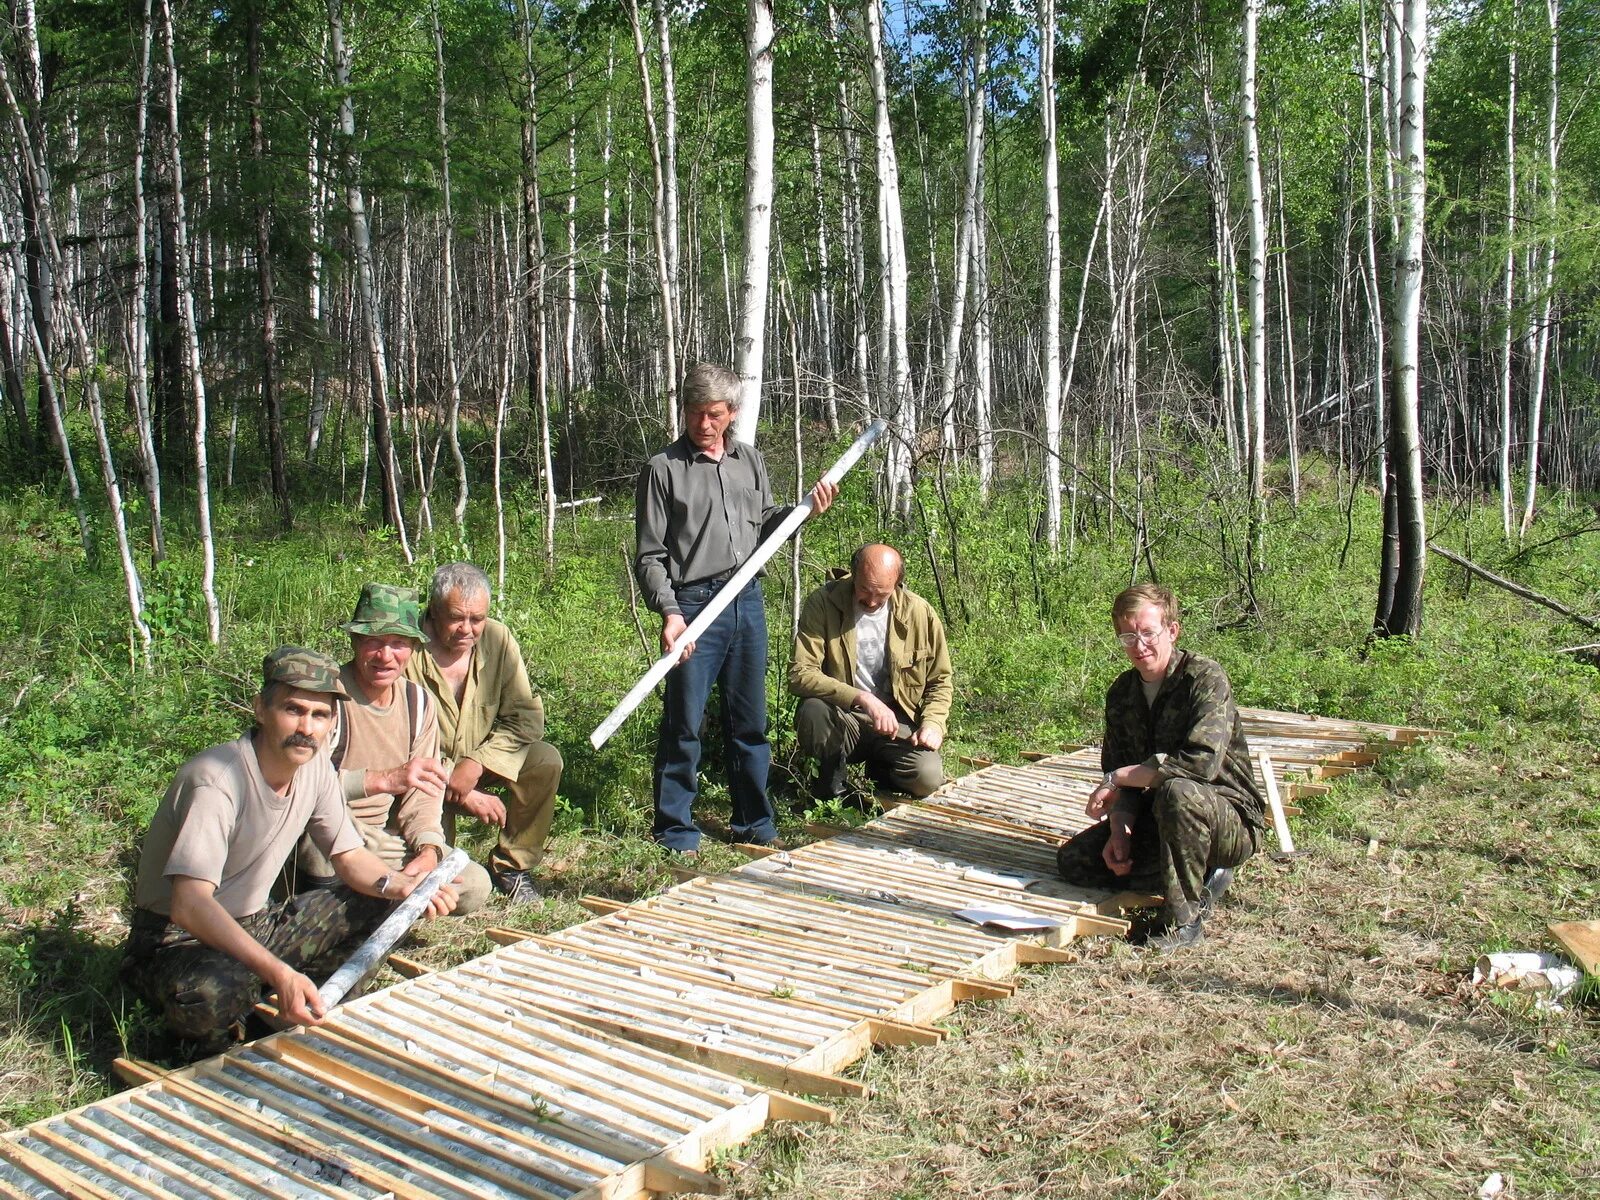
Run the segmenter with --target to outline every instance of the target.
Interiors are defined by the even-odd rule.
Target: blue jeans
[[[692,817],[701,753],[700,731],[712,684],[721,685],[721,720],[732,810],[731,833],[736,841],[766,843],[777,836],[774,812],[766,790],[771,753],[767,735],[765,683],[768,647],[763,594],[759,581],[752,581],[696,641],[693,655],[668,674],[654,767],[654,840],[675,851],[697,850],[701,834]],[[691,623],[712,597],[714,587],[685,586],[675,593],[684,619]]]

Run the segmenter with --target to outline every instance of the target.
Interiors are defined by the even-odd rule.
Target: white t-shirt
[[[856,664],[854,683],[857,688],[886,699],[884,694],[887,682],[887,632],[892,601],[885,603],[874,612],[865,611],[859,604],[855,604]]]
[[[194,877],[216,884],[215,898],[232,917],[243,918],[266,906],[273,882],[304,832],[329,858],[364,844],[349,815],[335,771],[324,753],[297,770],[285,795],[279,797],[263,779],[251,734],[211,748],[182,765],[158,808],[143,842],[134,904],[170,916],[172,876]]]

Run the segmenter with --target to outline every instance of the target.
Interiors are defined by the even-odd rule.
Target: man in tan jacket
[[[453,835],[455,817],[462,812],[500,829],[499,841],[488,862],[492,884],[514,904],[539,900],[540,896],[531,874],[541,861],[552,820],[563,761],[559,752],[544,740],[545,716],[541,698],[533,692],[519,644],[505,625],[488,617],[490,589],[486,574],[471,563],[457,562],[440,567],[433,576],[423,627],[426,647],[407,664],[406,675],[431,693],[438,715],[439,749],[447,776],[444,786],[446,830]]]
[[[941,786],[944,778],[939,752],[946,731],[953,695],[953,678],[944,627],[930,603],[904,587],[904,563],[899,553],[887,544],[870,544],[853,555],[850,575],[817,588],[804,602],[789,673],[789,691],[802,699],[796,711],[796,732],[802,754],[819,759],[815,794],[820,800],[844,796],[846,763],[865,761],[870,776],[882,786],[921,798]]]

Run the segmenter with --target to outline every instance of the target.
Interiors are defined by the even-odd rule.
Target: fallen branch
[[[1600,622],[1576,612],[1558,601],[1494,573],[1450,551],[1430,542],[1427,549],[1461,567],[1471,574],[1524,599],[1547,608],[1591,630],[1600,631]]]

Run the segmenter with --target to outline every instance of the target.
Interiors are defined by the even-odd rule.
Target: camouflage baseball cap
[[[426,637],[420,627],[421,612],[418,592],[414,589],[397,587],[378,583],[367,583],[363,587],[351,620],[340,627],[348,633],[360,635],[375,635],[396,634],[420,640]]]
[[[274,650],[263,659],[262,669],[263,691],[275,684],[281,684],[311,692],[326,694],[337,699],[346,700],[351,699],[341,685],[339,665],[327,655],[298,646],[286,645]]]

